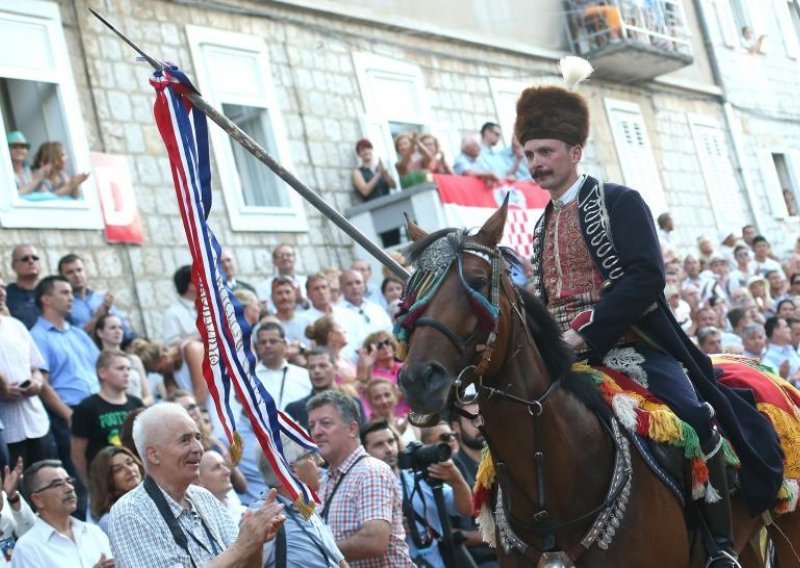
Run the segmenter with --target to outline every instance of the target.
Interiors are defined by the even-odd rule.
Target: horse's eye
[[[474,277],[469,282],[469,286],[474,290],[479,291],[485,288],[487,284],[488,280],[484,277]]]

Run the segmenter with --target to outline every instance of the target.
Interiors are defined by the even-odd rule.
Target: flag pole
[[[192,104],[225,131],[228,135],[262,163],[268,167],[321,213],[335,224],[394,274],[405,281],[409,276],[407,270],[361,232],[347,219],[314,191],[286,169],[250,136],[229,119],[203,99],[198,92],[184,94]],[[166,65],[150,56],[128,38],[106,19],[90,7],[89,11],[142,57],[157,71],[162,71]]]

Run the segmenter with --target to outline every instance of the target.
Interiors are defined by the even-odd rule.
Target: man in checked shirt
[[[320,455],[329,465],[328,475],[321,489],[323,505],[320,515],[329,525],[339,548],[352,568],[412,568],[402,522],[402,496],[394,475],[387,464],[368,455],[360,443],[358,412],[354,400],[339,391],[326,391],[312,397],[307,403],[309,431],[319,450]]]

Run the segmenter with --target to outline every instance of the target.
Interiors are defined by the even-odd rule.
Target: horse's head
[[[492,376],[507,356],[508,323],[504,314],[508,314],[508,292],[511,288],[506,271],[506,262],[498,245],[502,237],[507,214],[507,201],[486,222],[476,234],[447,229],[429,235],[412,222],[408,222],[409,234],[414,243],[410,248],[410,257],[416,269],[406,287],[395,330],[399,340],[406,344],[407,356],[398,381],[414,414],[433,415],[443,410],[452,396],[460,397],[467,384]]]

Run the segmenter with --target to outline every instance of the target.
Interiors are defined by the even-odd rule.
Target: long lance
[[[383,265],[404,281],[408,279],[409,275],[405,268],[362,233],[347,219],[314,191],[286,169],[246,132],[203,99],[199,93],[189,93],[184,95],[191,101],[193,105],[225,131],[228,135],[262,163],[268,167],[314,207],[360,245]],[[90,7],[90,12],[133,49],[157,71],[161,71],[166,68],[165,64],[151,57],[107,20]]]

